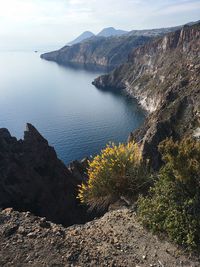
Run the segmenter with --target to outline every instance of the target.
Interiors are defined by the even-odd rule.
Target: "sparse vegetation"
[[[89,205],[94,208],[101,208],[115,201],[121,196],[127,196],[131,197],[133,201],[137,201],[137,209],[139,218],[144,225],[152,231],[167,234],[170,239],[178,244],[190,249],[198,248],[200,245],[200,142],[192,138],[185,138],[179,142],[175,142],[171,139],[167,139],[160,144],[159,149],[165,165],[160,169],[159,174],[155,174],[155,182],[150,189],[148,194],[142,194],[147,191],[152,180],[147,167],[142,158],[139,146],[135,143],[123,144],[118,145],[110,144],[90,163],[88,172],[89,176],[89,181],[81,186],[79,192],[79,198],[81,202]]]

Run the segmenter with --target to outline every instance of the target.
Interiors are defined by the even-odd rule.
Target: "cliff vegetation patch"
[[[185,138],[178,142],[173,142],[172,139],[168,139],[162,142],[159,147],[163,159],[165,163],[164,167],[159,171],[158,178],[154,186],[150,188],[149,196],[140,196],[138,203],[138,214],[140,219],[145,226],[154,232],[159,232],[167,234],[169,238],[179,244],[184,246],[189,249],[195,249],[199,248],[200,242],[200,141],[190,138]]]

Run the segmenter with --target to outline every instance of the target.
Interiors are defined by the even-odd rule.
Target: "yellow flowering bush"
[[[80,187],[78,197],[82,203],[85,203],[97,208],[108,204],[115,200],[121,196],[130,196],[135,197],[143,190],[147,187],[148,179],[147,170],[143,162],[140,149],[138,145],[133,142],[131,142],[126,145],[124,144],[115,145],[114,143],[109,144],[106,148],[101,151],[100,155],[97,155],[89,165],[88,172],[89,178],[87,183],[83,183]]]

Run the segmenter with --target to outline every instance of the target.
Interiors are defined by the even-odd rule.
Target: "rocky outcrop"
[[[70,46],[66,46],[57,51],[46,53],[41,55],[41,58],[44,59],[57,62],[57,63],[66,65],[73,64],[85,65],[93,67],[95,66],[108,67],[112,68],[118,66],[118,65],[127,61],[128,55],[134,48],[145,43],[150,40],[150,37],[136,36],[138,37],[132,36],[114,36],[112,37],[94,37],[86,40],[86,41]]]
[[[137,221],[136,217],[133,211],[125,208],[109,212],[100,219],[93,221],[81,226],[74,226],[67,228],[49,222],[44,218],[35,217],[26,212],[16,212],[11,209],[7,209],[0,212],[0,266],[18,266],[22,267],[37,266],[82,266],[86,267],[101,266],[116,266],[127,267],[138,266],[142,267],[153,266],[161,267],[163,266],[172,267],[176,266],[189,267],[196,267],[200,265],[199,259],[191,256],[186,255],[179,249],[165,240],[162,240],[143,229]]]
[[[72,174],[77,180],[78,181],[80,182],[78,183],[82,183],[83,181],[87,181],[88,177],[88,175],[87,170],[89,166],[88,162],[92,159],[86,158],[85,158],[80,161],[76,160],[70,163],[68,167],[68,168]]]
[[[77,194],[77,187],[81,181],[81,177],[76,178],[62,162],[58,159],[55,151],[33,126],[29,123],[24,134],[24,140],[18,140],[14,137],[11,136],[7,129],[0,129],[0,208],[12,207],[17,210],[22,211],[30,211],[35,214],[40,216],[44,216],[49,220],[66,225],[71,225],[75,223],[80,223],[84,222],[88,219],[85,211],[79,204],[76,198]]]
[[[150,114],[142,127],[134,133],[131,133],[129,140],[135,139],[142,144],[143,151],[143,155],[150,159],[154,168],[158,168],[161,162],[157,147],[160,142],[167,137],[171,136],[177,138],[188,134],[192,134],[199,128],[200,100],[200,89],[199,85],[200,81],[200,24],[190,26],[186,26],[182,29],[157,39],[134,50],[129,56],[128,62],[116,69],[112,73],[97,78],[93,83],[95,86],[103,88],[109,87],[117,89],[123,89],[130,95],[136,98],[143,108],[147,110]]]

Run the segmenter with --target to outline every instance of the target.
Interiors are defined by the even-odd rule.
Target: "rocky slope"
[[[57,62],[60,64],[76,64],[96,66],[109,67],[114,67],[126,61],[130,52],[136,47],[145,43],[150,40],[150,37],[136,36],[115,36],[113,37],[94,37],[88,39],[83,42],[76,44],[72,46],[66,46],[57,51],[46,53],[41,55],[41,58],[48,60]]]
[[[0,212],[0,266],[18,266],[22,267],[35,266],[39,267],[42,266],[82,266],[86,267],[93,266],[142,267],[173,267],[177,266],[186,267],[198,267],[200,263],[198,258],[186,256],[181,250],[164,240],[154,236],[142,228],[136,219],[134,212],[126,208],[109,212],[100,219],[88,223],[84,225],[78,225],[67,228],[48,222],[45,218],[41,218],[33,216],[29,213],[21,212],[23,213],[16,212],[11,209],[7,209]]]
[[[160,158],[157,149],[158,143],[170,135],[176,138],[188,134],[193,134],[198,132],[200,120],[200,49],[200,23],[193,26],[186,26],[182,29],[155,40],[145,45],[138,48],[130,54],[128,62],[119,67],[109,74],[97,78],[93,83],[96,87],[103,88],[111,87],[118,89],[123,89],[132,96],[138,99],[139,103],[150,113],[146,122],[137,132],[130,134],[130,139],[135,139],[142,143],[144,157],[151,159],[154,169],[160,165]]]
[[[44,216],[52,221],[66,225],[70,225],[77,223],[85,222],[88,218],[86,212],[79,205],[76,198],[77,194],[77,186],[81,181],[81,176],[75,164],[70,164],[74,174],[58,159],[54,149],[48,145],[48,143],[31,124],[27,124],[27,128],[24,134],[24,140],[18,140],[14,137],[11,136],[7,129],[0,129],[0,208],[12,207],[20,211],[29,211],[40,216]]]

